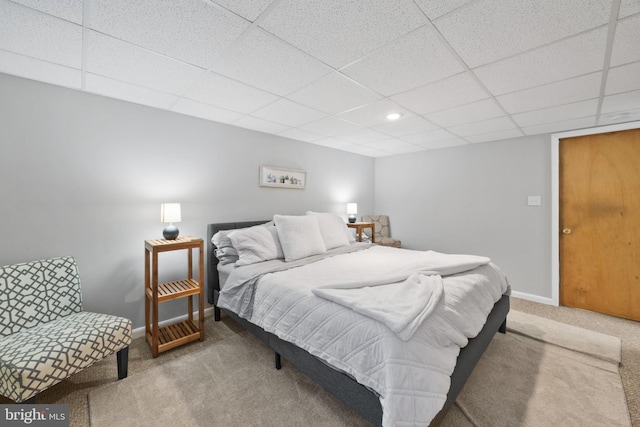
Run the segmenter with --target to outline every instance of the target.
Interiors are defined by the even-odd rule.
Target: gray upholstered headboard
[[[232,222],[224,223],[215,223],[207,225],[206,243],[207,247],[206,255],[207,261],[206,260],[207,300],[210,304],[214,304],[214,290],[220,291],[219,278],[217,268],[218,260],[215,255],[215,246],[211,240],[212,236],[217,232],[221,230],[227,230],[243,228],[261,224],[268,222],[270,220],[260,220],[258,221]]]

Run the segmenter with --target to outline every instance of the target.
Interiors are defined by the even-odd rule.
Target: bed
[[[229,309],[229,303],[225,302],[226,308],[220,308],[221,286],[238,267],[221,264],[216,252],[217,248],[212,239],[220,230],[244,230],[258,226],[264,226],[273,232],[273,228],[264,224],[274,224],[268,220],[216,223],[207,225],[207,292],[208,302],[214,306],[215,320],[220,321],[221,310],[273,349],[276,368],[280,370],[282,357],[363,417],[373,425],[391,425],[386,412],[381,401],[381,390],[376,390],[375,381],[370,384],[358,377],[358,370],[354,371],[331,356],[308,347],[305,340],[298,340],[280,332],[278,328],[266,326],[260,321],[255,321],[256,316],[253,306],[257,299],[262,301],[267,297],[241,294],[237,300],[243,300],[247,310],[242,308],[242,304]],[[493,297],[492,305],[487,310],[486,321],[478,326],[479,332],[473,333],[455,359],[444,401],[437,403],[438,409],[435,415],[429,414],[430,425],[436,425],[440,423],[455,400],[472,371],[496,332],[506,332],[506,319],[509,309],[509,286],[502,284],[501,293]],[[264,275],[264,270],[252,284],[257,290],[268,285],[276,289],[279,275],[293,274],[278,268]],[[330,256],[332,260],[326,262],[336,262],[346,256],[365,258],[366,253],[382,250],[375,247],[356,248],[357,243],[350,242],[351,247],[345,248],[346,252]],[[349,310],[341,303],[324,299],[322,305],[342,310]],[[467,279],[466,273],[443,275],[445,283],[451,277]],[[312,263],[315,267],[304,266],[303,268],[318,268],[325,260],[324,255],[316,257],[318,261]],[[256,311],[263,314],[272,310],[257,306]],[[330,289],[326,292],[345,292],[337,286],[338,290]],[[324,291],[314,290],[314,299]],[[273,261],[257,263],[253,265],[266,265]],[[426,326],[418,326],[409,334],[415,334],[416,328],[426,328]],[[386,248],[392,251],[402,251],[395,248]],[[358,318],[361,313],[349,314]],[[378,330],[389,328],[383,324]],[[278,295],[275,299],[287,299]],[[390,253],[381,254],[387,258]],[[357,333],[366,335],[368,331]],[[483,265],[478,270],[487,267]],[[348,292],[351,286],[346,286]],[[387,402],[393,399],[385,398]],[[408,342],[415,338],[410,337]]]

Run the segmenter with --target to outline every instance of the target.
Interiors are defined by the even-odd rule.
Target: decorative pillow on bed
[[[237,266],[246,265],[285,257],[281,246],[276,228],[272,225],[258,225],[253,227],[237,230],[228,236],[238,254],[239,258],[236,264]]]
[[[321,213],[309,211],[305,214],[315,216],[318,220],[321,234],[327,250],[342,246],[348,245],[356,239],[354,237],[352,241],[350,239],[352,236],[344,220],[338,215],[331,213]]]
[[[320,230],[318,219],[314,216],[310,215],[302,216],[294,216],[274,215],[274,220],[286,261],[291,261],[317,254],[326,253],[326,248]]]
[[[221,230],[215,233],[212,237],[212,243],[216,246],[215,255],[218,259],[220,263],[224,265],[237,262],[239,259],[238,251],[234,248],[229,235],[237,231],[238,230],[233,229],[231,230]]]

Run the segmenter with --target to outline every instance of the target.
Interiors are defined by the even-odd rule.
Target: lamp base
[[[349,223],[355,223],[356,221],[356,216],[354,215],[349,215],[348,220]]]
[[[163,233],[164,239],[169,240],[176,240],[179,234],[179,230],[176,226],[172,225],[168,225],[163,231]]]

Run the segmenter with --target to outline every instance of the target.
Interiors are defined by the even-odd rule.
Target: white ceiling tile
[[[432,21],[443,15],[452,11],[471,2],[473,0],[450,0],[446,1],[438,0],[415,0],[416,3]]]
[[[0,49],[74,68],[80,69],[81,65],[82,43],[82,27],[72,23],[20,5],[4,0],[0,0]]]
[[[599,119],[598,123],[599,125],[628,122],[640,120],[640,108],[635,110],[631,110],[625,111],[621,113],[617,112],[602,114]]]
[[[455,135],[443,129],[437,129],[439,130],[430,131],[417,134],[410,135],[404,136],[401,139],[411,143],[421,145],[442,141],[451,140],[455,140],[460,139]]]
[[[249,22],[228,11],[201,0],[182,0],[178,2],[159,0],[149,0],[142,2],[123,0],[91,0],[89,27],[98,31],[156,52],[164,54],[191,64],[206,68],[243,32],[250,26]]]
[[[619,19],[638,13],[640,13],[640,1],[636,0],[622,0],[620,6],[619,15]]]
[[[339,137],[339,139],[349,143],[360,144],[387,139],[389,139],[389,136],[380,132],[367,128],[351,134],[343,135]]]
[[[176,112],[222,123],[231,123],[243,117],[242,114],[213,106],[182,98],[170,109]]]
[[[331,71],[328,67],[305,54],[257,28],[253,28],[234,45],[234,49],[222,56],[212,69],[221,74],[229,76],[256,87],[284,96],[312,82]]]
[[[80,70],[20,55],[5,51],[0,50],[0,72],[61,86],[79,89],[81,88],[81,74]]]
[[[307,131],[329,137],[334,137],[354,133],[362,129],[362,127],[357,125],[335,117],[326,117],[326,118],[301,126],[300,128]]]
[[[601,113],[621,112],[627,110],[634,110],[640,108],[640,90],[635,90],[637,91],[628,92],[604,97],[601,110]]]
[[[235,0],[215,0],[216,3],[253,22],[257,19],[260,14],[272,3],[272,0],[245,0],[241,1]]]
[[[598,97],[599,96],[602,77],[602,73],[598,72],[549,84],[504,95],[500,95],[496,99],[505,109],[508,113],[517,113],[575,102]]]
[[[436,141],[426,141],[418,144],[426,149],[436,149],[467,145],[470,143],[461,138],[455,138],[453,139],[444,140]]]
[[[607,37],[607,28],[603,27],[529,52],[472,70],[494,95],[504,94],[598,71],[602,69]]]
[[[278,96],[252,87],[217,74],[209,72],[202,76],[188,92],[184,96],[190,99],[222,108],[248,114],[280,98]]]
[[[399,154],[415,152],[424,150],[424,148],[408,142],[398,139],[393,138],[385,140],[372,142],[363,145],[371,148],[383,151],[393,154]]]
[[[174,94],[182,94],[194,83],[204,71],[201,69],[149,51],[119,40],[97,33],[90,31],[87,38],[87,61],[86,70],[90,72],[163,92]]]
[[[89,73],[86,73],[85,82],[85,90],[94,93],[131,102],[160,108],[169,109],[177,101],[177,96],[164,93],[126,83]]]
[[[297,128],[292,128],[279,133],[279,135],[284,137],[293,139],[307,142],[311,142],[319,140],[324,138],[323,136],[310,132]]]
[[[325,76],[305,87],[288,95],[288,98],[311,107],[330,114],[337,114],[352,108],[367,104],[382,97],[373,91],[357,83],[338,72],[334,72]]]
[[[617,22],[616,31],[611,57],[611,66],[615,66],[640,60],[640,14],[623,19]]]
[[[280,99],[252,113],[252,116],[293,127],[297,127],[307,123],[319,120],[325,117],[325,114],[310,108],[285,99]]]
[[[464,70],[463,66],[445,45],[435,31],[429,26],[424,26],[397,40],[391,45],[381,49],[341,70],[355,80],[385,95],[389,96],[433,82],[455,74]]]
[[[476,122],[502,116],[506,113],[498,106],[494,100],[490,99],[483,100],[441,111],[425,115],[426,118],[436,124],[444,127],[455,126],[463,124]]]
[[[636,62],[614,68],[610,68],[608,73],[605,93],[608,95],[613,94],[640,89],[640,62]]]
[[[488,94],[477,82],[470,73],[465,72],[431,84],[396,95],[390,98],[396,102],[414,111],[419,114],[424,114],[446,109],[479,100],[487,98]]]
[[[374,129],[390,136],[399,137],[428,131],[437,129],[437,126],[420,116],[416,116],[389,122],[375,127]]]
[[[586,117],[569,120],[526,127],[521,128],[526,135],[532,135],[549,133],[572,130],[581,129],[591,127],[596,124],[595,115],[590,117]]]
[[[342,147],[341,150],[361,155],[372,157],[382,157],[387,156],[390,154],[383,151],[368,147],[365,145],[351,145],[346,147]]]
[[[569,120],[584,117],[595,116],[598,105],[598,99],[589,100],[538,110],[521,113],[512,115],[512,117],[517,124],[522,127],[529,127],[547,123],[551,123]]]
[[[83,12],[83,0],[58,0],[54,1],[48,0],[11,0],[17,3],[22,4],[31,8],[39,10],[46,13],[72,22],[78,24],[82,24]]]
[[[496,118],[448,128],[449,131],[459,136],[464,137],[481,134],[492,133],[516,128],[515,124],[506,116]]]
[[[450,14],[435,22],[438,29],[468,65],[472,68],[517,54],[608,23],[612,0],[551,0],[519,1],[516,8],[512,0],[481,0]]]
[[[237,120],[232,123],[233,125],[258,131],[262,132],[275,134],[283,132],[289,128],[286,126],[250,116],[246,116]]]
[[[369,0],[366,5],[356,1],[328,0],[310,2],[314,7],[308,7],[310,3],[296,0],[282,0],[259,25],[273,34],[335,68],[339,68],[363,56],[424,24],[426,19],[413,2],[402,0]]]
[[[502,131],[465,137],[466,140],[472,143],[477,143],[501,140],[515,138],[523,136],[523,132],[518,129],[514,129],[504,130]]]
[[[325,138],[311,142],[314,144],[323,146],[331,148],[342,149],[344,148],[353,146],[353,144],[344,142],[340,139],[334,138]]]
[[[394,112],[402,114],[402,118],[409,118],[415,115],[410,111],[387,99],[384,99],[337,115],[337,117],[344,119],[363,126],[375,126],[384,124],[390,121],[386,118],[387,114]]]

